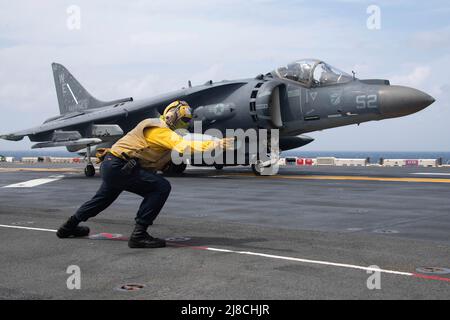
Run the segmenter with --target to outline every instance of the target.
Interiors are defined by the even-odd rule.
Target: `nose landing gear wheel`
[[[87,178],[88,177],[93,177],[95,175],[96,171],[94,165],[90,164],[88,164],[85,169],[84,171]]]
[[[252,163],[251,168],[253,172],[256,176],[261,176],[261,172],[262,168],[261,165],[257,164],[253,164]]]
[[[263,176],[261,175],[268,176],[272,176],[277,174],[278,170],[277,159],[271,159],[273,160],[266,161],[264,162],[259,160],[255,163],[251,164],[251,168],[253,172],[256,176]]]

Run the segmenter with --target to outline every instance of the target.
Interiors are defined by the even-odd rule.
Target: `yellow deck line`
[[[316,180],[357,181],[369,181],[392,182],[434,183],[450,183],[450,179],[435,178],[393,177],[380,177],[358,176],[344,176],[322,175],[297,175],[293,176],[289,175],[261,176],[255,176],[254,174],[240,173],[232,173],[228,174],[219,175],[224,177],[231,176],[253,177],[258,178],[286,179],[303,180]],[[0,172],[82,172],[82,169],[70,168],[0,168]]]
[[[262,176],[258,177],[252,174],[227,174],[223,176],[240,176],[260,178],[284,179],[307,180],[336,180],[340,181],[344,180],[353,181],[370,181],[393,182],[405,182],[428,183],[450,183],[450,179],[428,178],[418,178],[396,177],[380,177],[358,176],[341,176],[309,175],[288,176],[288,175]]]

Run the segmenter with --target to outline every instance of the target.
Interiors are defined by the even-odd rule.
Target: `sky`
[[[133,96],[136,100],[182,88],[190,79],[194,85],[211,80],[218,81],[226,79],[249,78],[302,58],[318,58],[348,72],[355,71],[358,78],[390,79],[392,84],[411,86],[431,94],[437,101],[430,107],[416,114],[402,118],[373,122],[310,133],[317,140],[302,149],[314,151],[326,150],[357,151],[449,151],[450,124],[450,3],[446,0],[413,1],[409,0],[358,0],[314,1],[298,0],[157,0],[145,1],[95,0],[39,0],[0,0],[0,135],[39,125],[46,119],[59,114],[51,67],[52,62],[62,63],[96,97],[104,101]],[[0,141],[0,150],[28,150],[31,144],[26,137],[22,142]],[[373,4],[380,9],[380,29],[367,28],[374,12],[367,10]]]

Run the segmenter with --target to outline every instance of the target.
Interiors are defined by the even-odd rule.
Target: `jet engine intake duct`
[[[269,81],[263,83],[259,89],[255,98],[251,99],[251,108],[254,114],[254,118],[257,122],[259,127],[269,129],[278,129],[283,127],[282,113],[283,105],[282,98],[286,92],[286,88],[285,84],[279,81]]]

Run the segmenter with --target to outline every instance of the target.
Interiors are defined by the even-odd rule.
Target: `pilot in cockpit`
[[[301,82],[305,83],[309,82],[311,70],[311,66],[307,63],[300,63],[302,64],[297,64],[300,68],[299,79],[297,79]]]

